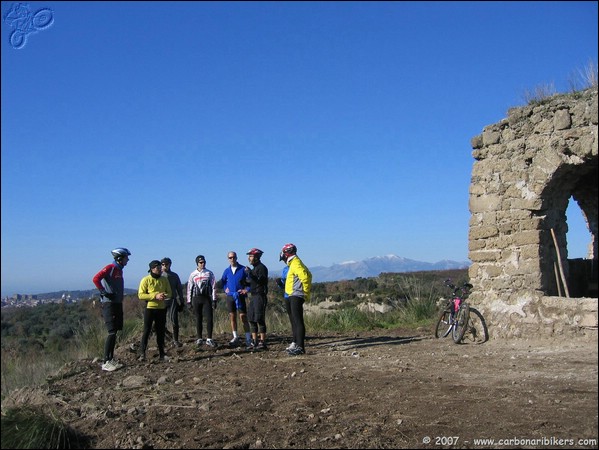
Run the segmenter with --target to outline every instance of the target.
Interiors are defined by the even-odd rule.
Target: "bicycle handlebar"
[[[469,290],[472,289],[473,285],[467,282],[463,283],[461,286],[457,286],[453,284],[451,279],[446,279],[445,281],[445,285],[453,290],[453,294],[454,296],[458,294],[458,291],[461,291],[464,296],[468,294],[469,294]]]

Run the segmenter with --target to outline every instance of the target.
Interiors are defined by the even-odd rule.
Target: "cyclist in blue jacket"
[[[221,284],[226,296],[226,304],[229,315],[233,337],[228,346],[235,347],[239,346],[239,338],[237,332],[237,313],[243,325],[247,348],[251,343],[251,336],[249,324],[247,317],[247,308],[246,304],[247,296],[245,289],[245,266],[238,263],[236,251],[228,251],[228,259],[230,266],[225,269],[221,278]]]

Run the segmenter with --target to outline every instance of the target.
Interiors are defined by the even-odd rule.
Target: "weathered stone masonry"
[[[507,119],[484,128],[482,134],[472,139],[474,163],[471,178],[469,204],[471,215],[469,231],[470,282],[475,286],[469,300],[482,312],[488,324],[491,337],[520,337],[569,333],[583,333],[597,326],[597,298],[565,298],[565,291],[556,279],[559,272],[557,253],[551,232],[553,228],[561,256],[562,268],[568,278],[573,266],[568,260],[566,236],[567,230],[566,211],[570,197],[577,202],[586,219],[592,239],[589,246],[588,261],[581,261],[593,271],[596,284],[598,247],[598,112],[597,88],[580,93],[557,96],[542,104],[510,109]],[[570,281],[568,286],[573,293],[584,288]]]

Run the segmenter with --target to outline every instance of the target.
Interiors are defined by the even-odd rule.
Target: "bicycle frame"
[[[435,338],[446,337],[451,333],[455,343],[460,343],[464,337],[470,318],[470,309],[468,304],[465,300],[472,285],[466,282],[461,286],[455,286],[450,280],[446,280],[445,285],[452,289],[452,295],[450,300],[448,300],[437,321],[435,328]]]

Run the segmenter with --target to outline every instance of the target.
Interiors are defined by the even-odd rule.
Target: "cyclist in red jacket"
[[[102,366],[102,370],[111,372],[124,366],[114,359],[114,351],[116,343],[116,335],[118,331],[123,329],[123,307],[124,289],[123,268],[127,265],[131,252],[125,248],[116,248],[110,252],[114,258],[114,262],[106,266],[97,273],[93,278],[93,283],[100,292],[103,318],[108,332],[104,348],[104,363]]]

